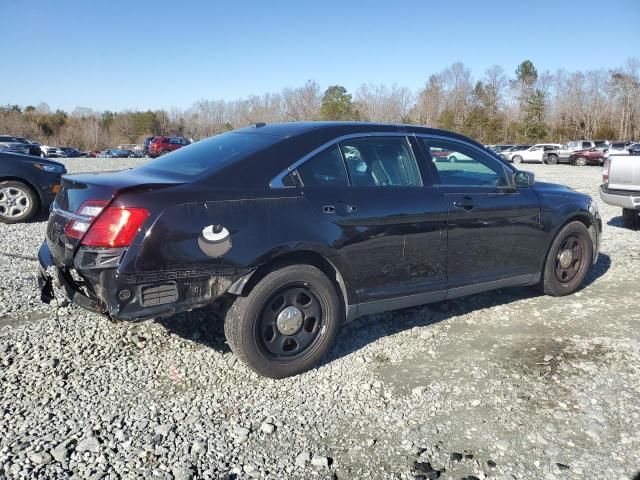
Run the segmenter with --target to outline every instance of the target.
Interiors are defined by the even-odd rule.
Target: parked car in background
[[[608,151],[610,143],[609,141],[605,140],[594,140],[594,147],[598,150],[604,152]]]
[[[625,141],[627,142],[611,142],[608,149],[607,153],[610,154],[621,152],[625,152],[626,148],[633,144],[633,142]]]
[[[520,150],[510,151],[507,155],[507,160],[517,164],[524,162],[534,162],[543,163],[543,156],[544,152],[559,148],[562,145],[556,144],[536,144],[534,145]]]
[[[69,147],[60,147],[60,150],[62,150],[68,158],[76,158],[84,156],[84,153],[79,150],[75,148]]]
[[[575,166],[598,165],[604,165],[604,159],[605,151],[597,149],[599,148],[595,147],[585,150],[579,150],[572,153],[569,157],[569,163]]]
[[[587,150],[595,147],[595,143],[593,141],[585,140],[581,140],[577,141],[571,141],[557,149],[548,151],[544,153],[543,158],[544,163],[552,164],[565,163],[569,163],[569,157],[575,152],[579,150]]]
[[[157,137],[155,136],[149,136],[144,139],[143,148],[143,155],[146,157],[150,156],[150,145],[152,141]]]
[[[607,151],[604,155],[604,161],[611,156],[628,155],[640,155],[640,143],[636,143],[626,142],[624,148],[620,149],[619,147],[614,149],[613,148]]]
[[[533,145],[520,144],[516,144],[509,148],[505,149],[498,154],[499,157],[504,159],[508,161],[511,154],[517,151],[522,151],[527,149],[531,147]]]
[[[0,135],[0,144],[3,148],[3,151],[13,153],[29,155],[31,149],[30,145],[21,140],[16,137],[9,135]]]
[[[0,222],[7,223],[15,223],[27,221],[40,211],[48,208],[60,188],[61,177],[66,171],[62,164],[44,159],[4,152],[0,154]]]
[[[39,250],[41,297],[47,302],[53,298],[54,280],[72,302],[91,311],[128,321],[166,316],[221,301],[226,338],[236,356],[261,375],[278,378],[300,373],[314,367],[332,346],[344,322],[363,316],[510,286],[537,286],[548,295],[561,296],[577,291],[598,255],[602,226],[596,204],[589,196],[561,185],[534,181],[533,173],[518,170],[471,139],[455,133],[415,126],[346,122],[293,122],[240,129],[213,137],[130,170],[113,173],[65,176],[50,216],[45,240]],[[467,162],[435,162],[432,153],[436,149]]]
[[[32,156],[39,156],[37,157],[43,156],[41,151],[40,144],[31,140],[29,140],[23,137],[13,137],[24,144],[28,146],[28,154]]]
[[[157,136],[151,142],[149,148],[149,155],[153,158],[169,153],[192,143],[190,140],[184,137],[175,137]]]
[[[53,147],[45,145],[41,145],[40,147],[43,155],[44,157],[57,158],[65,158],[66,156],[65,151],[58,147]]]
[[[85,152],[87,157],[93,158],[97,158],[100,154],[102,152],[98,150],[95,150],[91,151]]]
[[[628,228],[635,228],[640,226],[640,148],[637,153],[632,155],[612,155],[606,161],[603,170],[602,178],[603,182],[600,189],[600,195],[603,201],[610,205],[622,207],[623,225]]]
[[[517,146],[513,144],[498,144],[500,145],[495,145],[490,149],[499,154],[500,153],[514,147],[515,146]]]

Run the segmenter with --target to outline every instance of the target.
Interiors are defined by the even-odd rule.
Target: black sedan
[[[73,303],[116,319],[135,320],[169,315],[218,302],[226,307],[225,332],[231,349],[257,373],[276,378],[299,373],[313,367],[329,349],[343,323],[360,316],[447,299],[508,286],[538,286],[549,295],[567,295],[578,289],[598,254],[602,223],[594,200],[562,185],[534,182],[533,174],[518,170],[469,138],[450,132],[414,126],[315,122],[258,125],[209,138],[133,169],[116,173],[65,176],[50,216],[47,237],[39,252],[42,300],[52,299],[52,274]],[[435,162],[436,153],[446,151],[468,160],[464,162]]]
[[[41,210],[49,207],[60,187],[61,175],[67,172],[62,164],[48,160],[16,154],[0,153],[0,222],[7,223],[15,223],[27,221]]]

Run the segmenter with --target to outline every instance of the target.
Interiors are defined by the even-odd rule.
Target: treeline
[[[485,143],[563,141],[582,138],[629,140],[640,140],[640,60],[631,58],[622,66],[613,70],[539,72],[530,60],[523,61],[510,76],[499,66],[490,67],[481,78],[474,79],[469,69],[458,62],[429,77],[424,87],[416,92],[402,86],[364,85],[351,94],[341,85],[329,86],[324,92],[316,82],[310,81],[300,87],[237,100],[199,100],[187,109],[144,111],[100,112],[79,106],[71,112],[53,111],[44,103],[34,106],[8,105],[0,108],[0,133],[22,136],[50,145],[97,149],[128,143],[141,143],[144,137],[152,134],[179,135],[199,139],[257,122],[274,122],[304,120],[355,120],[400,123],[414,123],[457,131]]]

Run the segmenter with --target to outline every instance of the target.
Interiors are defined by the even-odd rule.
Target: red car
[[[589,165],[600,165],[600,166],[604,164],[604,151],[598,150],[594,147],[589,149],[574,151],[569,157],[569,163],[572,165],[582,166]]]
[[[182,137],[176,137],[158,136],[153,139],[149,146],[149,155],[153,158],[169,153],[192,143],[189,139]]]

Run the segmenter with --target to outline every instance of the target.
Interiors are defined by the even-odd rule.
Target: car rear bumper
[[[606,204],[617,206],[627,209],[633,209],[640,210],[640,191],[611,190],[605,185],[601,185],[600,190],[600,197]]]
[[[233,293],[236,288],[241,288],[251,272],[237,269],[197,270],[174,272],[145,272],[137,274],[120,274],[117,268],[120,257],[125,251],[87,250],[76,255],[73,266],[57,265],[45,240],[41,246],[38,254],[39,264],[37,275],[37,280],[43,302],[48,303],[54,298],[54,288],[60,289],[69,301],[87,310],[120,320],[135,321],[168,316],[187,311],[210,304],[227,292]]]

